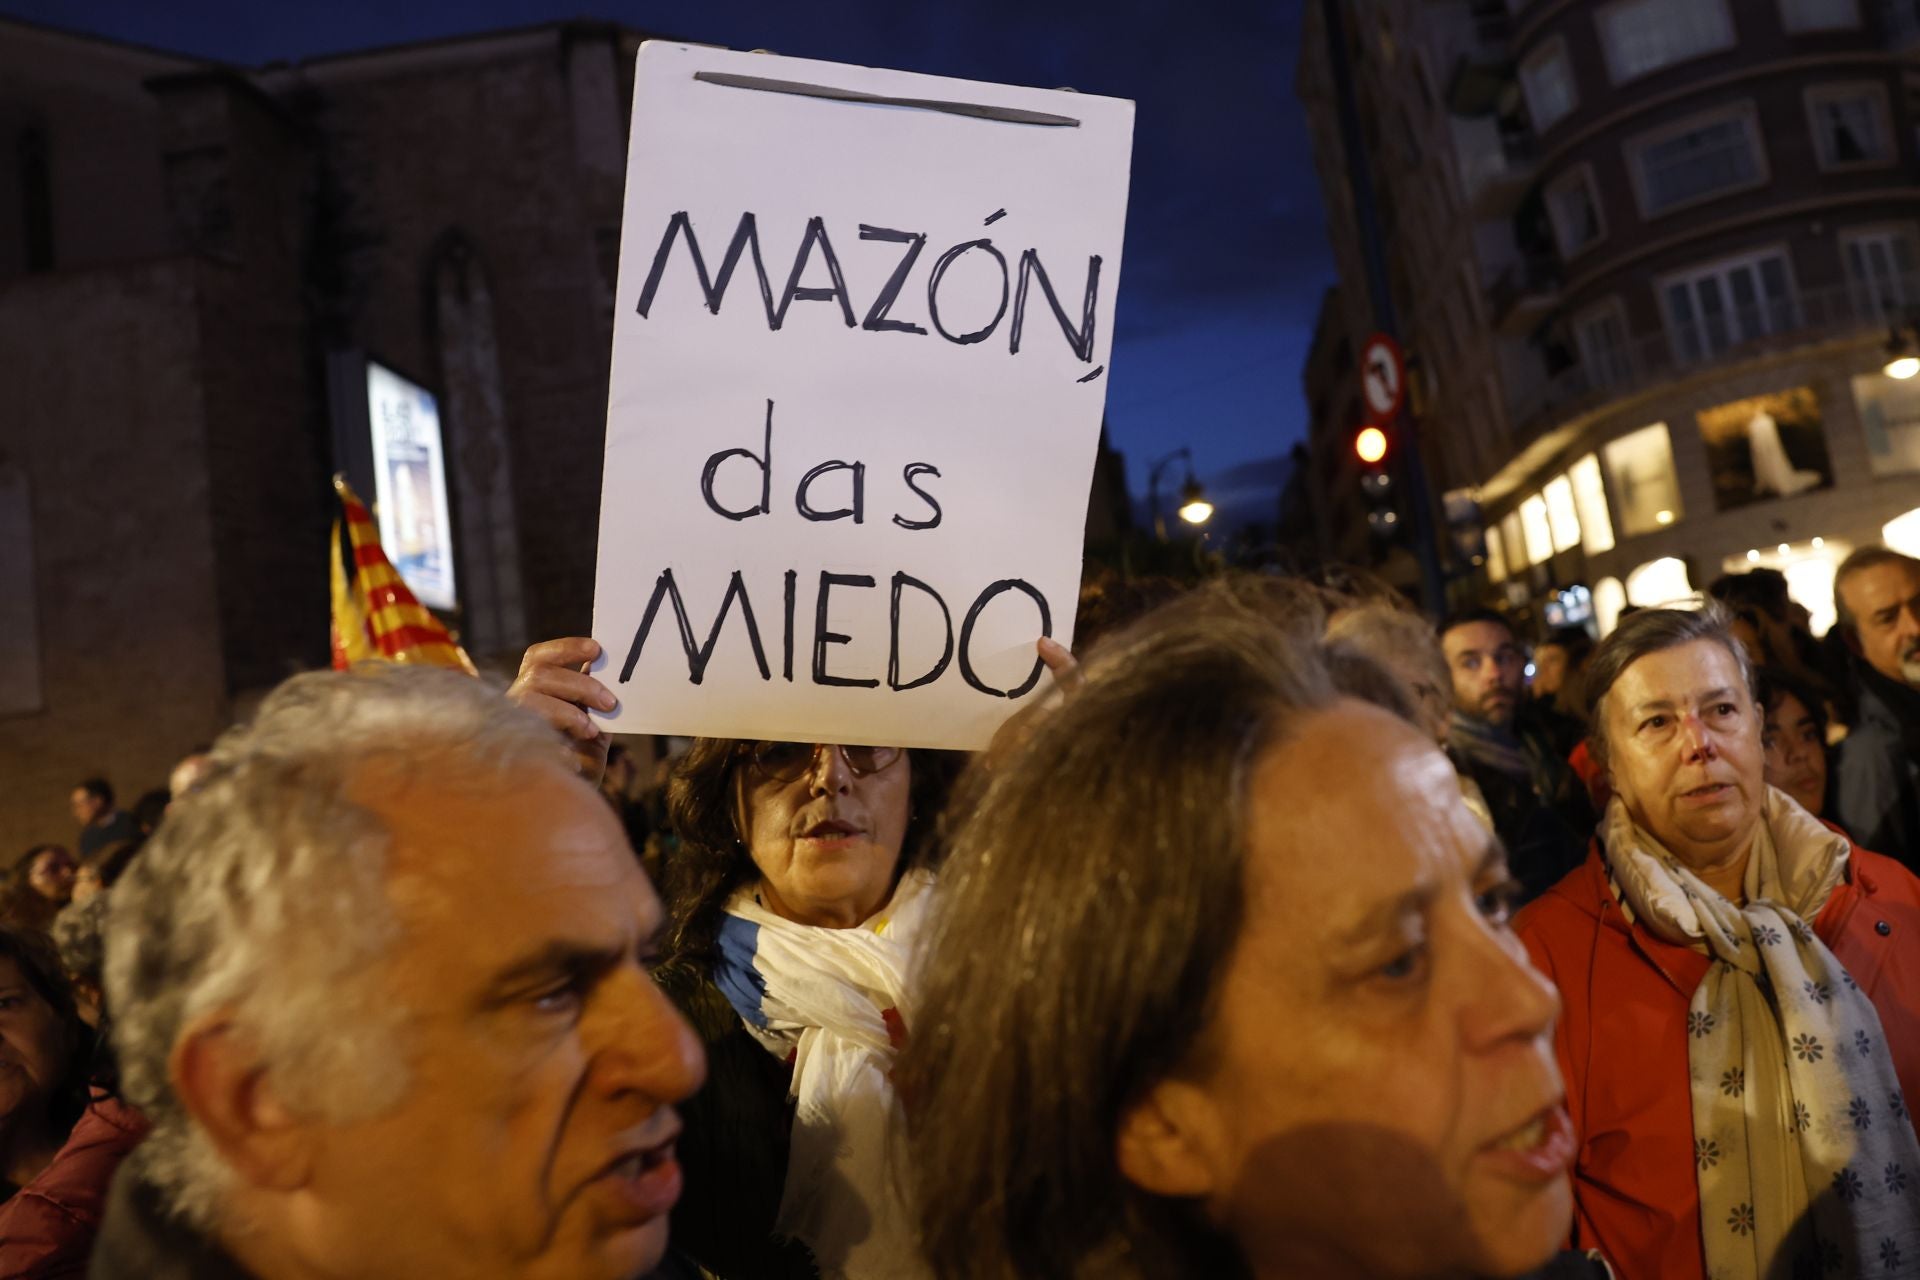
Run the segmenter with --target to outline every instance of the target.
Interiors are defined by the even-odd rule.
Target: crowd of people
[[[1504,614],[1474,609],[1435,621],[1364,580],[1234,576],[1191,587],[1111,584],[1082,603],[1080,653],[1040,641],[1052,686],[975,757],[892,745],[716,740],[613,743],[588,713],[615,706],[585,637],[536,643],[506,691],[460,673],[390,663],[297,676],[127,813],[101,778],[74,787],[75,838],[26,850],[0,896],[0,1277],[602,1279],[1606,1276],[1617,1280],[1920,1275],[1920,1151],[1903,1093],[1920,1071],[1920,562],[1876,546],[1838,568],[1835,635],[1816,641],[1778,574],[1723,578],[1701,599],[1628,612],[1603,640],[1578,626],[1528,639]]]

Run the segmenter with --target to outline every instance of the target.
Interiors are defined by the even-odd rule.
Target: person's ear
[[[284,1192],[304,1187],[313,1170],[312,1127],[296,1115],[280,1099],[257,1043],[222,1009],[194,1022],[177,1040],[169,1060],[170,1081],[181,1104],[230,1169],[253,1186]]]
[[[1116,1163],[1125,1180],[1152,1194],[1184,1198],[1206,1197],[1216,1191],[1220,1180],[1216,1170],[1222,1132],[1216,1107],[1200,1088],[1188,1082],[1167,1079],[1155,1085],[1122,1114],[1115,1142]]]

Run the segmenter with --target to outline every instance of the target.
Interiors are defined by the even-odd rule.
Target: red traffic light
[[[1355,452],[1361,461],[1370,465],[1379,463],[1385,458],[1388,447],[1387,437],[1379,427],[1369,426],[1359,432],[1355,441]]]

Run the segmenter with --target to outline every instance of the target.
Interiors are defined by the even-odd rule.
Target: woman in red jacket
[[[114,1169],[147,1130],[139,1114],[89,1086],[93,1033],[80,1018],[67,980],[50,943],[38,935],[0,928],[0,1280],[53,1280],[84,1275]]]
[[[1622,622],[1595,655],[1588,679],[1595,749],[1616,791],[1584,864],[1520,916],[1519,929],[1536,963],[1557,982],[1566,1007],[1555,1037],[1577,1134],[1574,1243],[1600,1251],[1623,1279],[1920,1274],[1920,1153],[1903,1094],[1920,1086],[1920,882],[1894,861],[1862,850],[1763,781],[1762,723],[1745,657],[1716,605],[1697,610],[1645,610]]]

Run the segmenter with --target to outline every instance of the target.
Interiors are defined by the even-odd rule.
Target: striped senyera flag
[[[368,659],[447,666],[477,674],[473,663],[443,625],[416,598],[384,554],[374,519],[341,475],[334,476],[333,484],[341,503],[353,558],[351,567],[342,565],[339,521],[334,523],[331,543],[332,629],[332,666],[343,670],[357,660]]]

